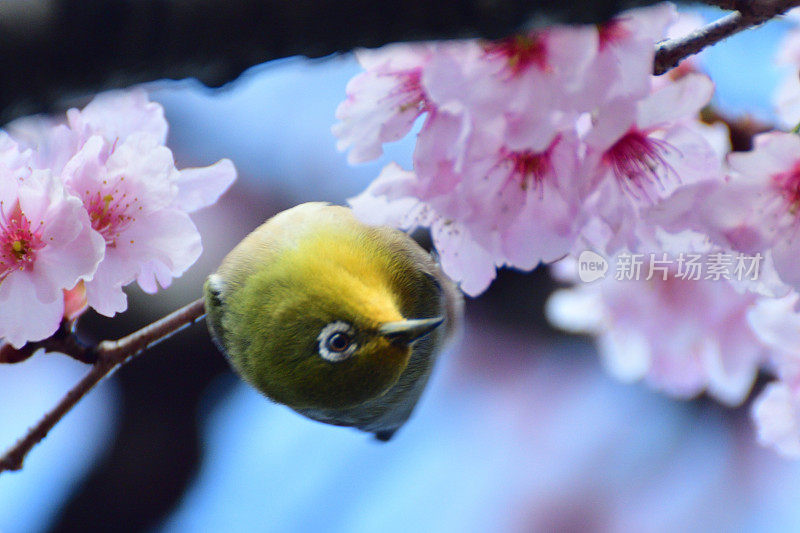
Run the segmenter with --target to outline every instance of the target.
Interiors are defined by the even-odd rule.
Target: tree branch
[[[625,8],[652,4],[657,0],[584,0],[564,3],[551,0],[320,0],[186,0],[31,0],[0,3],[0,120],[0,124],[22,115],[58,110],[60,99],[154,80],[193,77],[214,88],[236,79],[247,68],[270,60],[295,55],[318,57],[359,47],[376,47],[390,42],[429,39],[505,36],[530,25],[560,22],[600,22]],[[800,3],[794,0],[703,0],[708,4],[738,11],[683,39],[670,41],[659,46],[654,71],[659,74],[671,69],[682,59],[740,30],[760,24]]]
[[[205,317],[204,302],[201,298],[134,333],[116,341],[104,341],[91,350],[97,359],[89,373],[85,376],[21,439],[0,458],[0,473],[6,470],[21,470],[25,458],[32,448],[46,437],[49,431],[98,383],[117,368],[143,351],[191,324]]]
[[[660,75],[675,67],[685,58],[738,32],[761,24],[779,15],[800,4],[800,0],[758,0],[745,2],[740,0],[721,0],[706,2],[722,6],[736,6],[740,11],[729,14],[681,38],[669,40],[657,45],[654,66],[654,75]]]
[[[193,77],[213,88],[234,80],[247,68],[274,59],[296,55],[319,57],[359,47],[377,47],[389,42],[472,37],[501,38],[530,25],[558,22],[600,22],[625,8],[654,3],[658,0],[583,0],[568,2],[550,0],[247,0],[26,0],[0,3],[0,124],[27,114],[56,111],[59,99],[156,80]]]
[[[75,330],[76,320],[63,319],[59,329],[50,337],[41,341],[30,342],[18,349],[5,342],[0,342],[0,363],[19,363],[29,358],[42,348],[47,352],[57,352],[65,354],[79,361],[89,364],[95,364],[97,356],[93,348],[78,337]]]

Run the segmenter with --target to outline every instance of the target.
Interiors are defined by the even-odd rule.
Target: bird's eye
[[[329,350],[335,352],[343,352],[350,346],[352,339],[345,333],[339,332],[332,335],[327,339],[326,343]]]
[[[350,357],[357,350],[357,345],[354,341],[355,332],[349,324],[341,321],[337,321],[329,324],[324,327],[317,338],[319,355],[326,360],[333,362],[341,361]]]

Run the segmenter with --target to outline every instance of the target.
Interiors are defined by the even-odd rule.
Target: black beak
[[[444,317],[437,317],[433,318],[405,320],[386,323],[379,327],[379,333],[391,341],[396,343],[409,344],[434,330],[434,329],[444,322]]]

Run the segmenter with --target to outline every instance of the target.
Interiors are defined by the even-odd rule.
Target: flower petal
[[[0,284],[0,336],[17,348],[22,347],[26,342],[42,340],[53,334],[57,329],[60,323],[64,309],[63,296],[48,302],[42,302],[36,295],[36,286],[29,273],[24,271],[17,271],[9,274]]]
[[[179,171],[175,182],[178,186],[178,195],[175,199],[174,206],[188,213],[192,212],[215,203],[218,199],[230,186],[236,178],[236,170],[232,162],[228,159],[223,159],[210,166],[197,168],[187,168]]]

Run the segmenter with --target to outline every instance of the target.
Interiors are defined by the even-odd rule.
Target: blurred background
[[[442,358],[412,420],[386,445],[358,432],[312,422],[268,401],[239,381],[213,346],[203,324],[196,325],[142,355],[92,392],[31,454],[21,472],[0,475],[0,533],[60,531],[616,531],[800,531],[800,466],[758,446],[746,406],[729,410],[703,398],[687,402],[670,399],[639,385],[625,385],[604,374],[590,339],[567,336],[550,328],[543,317],[543,304],[556,285],[544,269],[529,273],[503,271],[485,295],[467,302],[467,320],[462,337]],[[150,297],[131,286],[128,311],[112,320],[88,314],[81,324],[82,332],[99,339],[120,337],[199,297],[202,282],[235,243],[269,216],[304,201],[321,200],[339,203],[360,192],[389,160],[409,168],[413,137],[390,145],[383,160],[357,167],[348,167],[329,130],[349,79],[361,70],[350,55],[320,60],[288,59],[257,67],[223,90],[211,91],[191,82],[152,84],[151,97],[164,105],[171,128],[169,140],[179,167],[207,165],[225,156],[234,160],[240,177],[219,203],[194,215],[206,249],[196,265],[168,289]],[[771,121],[770,96],[780,74],[770,60],[787,25],[779,21],[734,38],[704,54],[704,63],[718,87],[716,102],[722,109]],[[50,354],[0,368],[0,447],[9,446],[87,371],[85,366],[58,354]]]

